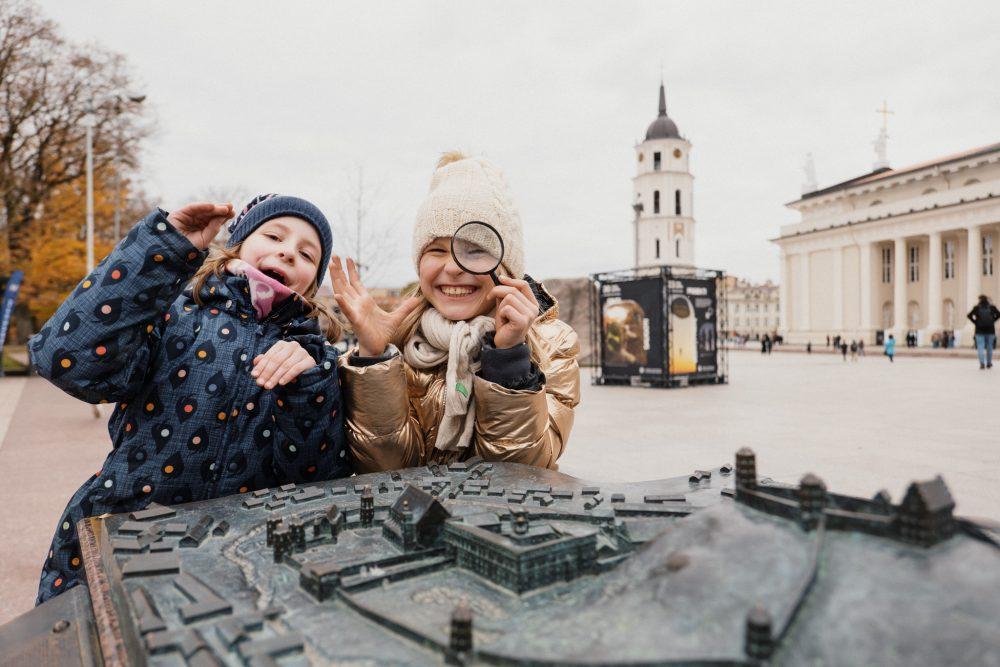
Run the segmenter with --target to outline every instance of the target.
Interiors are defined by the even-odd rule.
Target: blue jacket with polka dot
[[[89,403],[117,403],[108,425],[113,447],[100,470],[76,491],[64,512],[43,569],[38,598],[39,603],[77,584],[81,563],[75,523],[87,516],[135,511],[155,502],[165,504],[183,503],[279,485],[348,476],[351,472],[343,430],[342,402],[337,373],[337,350],[327,343],[299,297],[290,298],[259,322],[254,312],[246,277],[224,274],[206,279],[196,302],[187,284],[206,257],[167,221],[165,212],[157,210],[138,223],[110,254],[80,284],[29,344],[34,370],[66,392]],[[289,384],[265,391],[250,374],[252,360],[280,340],[297,341],[318,363]]]

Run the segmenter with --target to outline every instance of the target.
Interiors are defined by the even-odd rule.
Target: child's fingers
[[[530,284],[526,281],[512,278],[505,276],[498,276],[503,284],[514,288],[530,302],[535,304],[536,309],[537,307],[537,300],[531,288]]]
[[[277,369],[294,351],[293,345],[280,340],[263,356],[265,357],[257,367],[252,371],[252,375],[257,378],[257,384],[264,387],[272,378]]]
[[[353,258],[347,257],[347,264],[348,274],[351,286],[356,290],[358,294],[363,296],[367,294],[366,289],[361,280],[360,275],[357,269],[357,266]]]
[[[308,359],[301,359],[295,362],[290,368],[286,369],[278,379],[277,384],[284,385],[290,382],[304,372],[312,368],[317,364],[310,356]]]

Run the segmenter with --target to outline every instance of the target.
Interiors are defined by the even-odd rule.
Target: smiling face
[[[476,275],[465,272],[455,262],[450,251],[450,238],[437,238],[425,247],[419,262],[419,282],[421,291],[438,312],[453,321],[465,320],[491,312],[495,306],[495,300],[489,297],[494,284],[489,276]]]
[[[318,265],[322,255],[319,235],[312,225],[299,218],[286,216],[270,219],[259,227],[242,242],[239,252],[239,258],[300,294],[304,294],[308,287],[316,280]]]

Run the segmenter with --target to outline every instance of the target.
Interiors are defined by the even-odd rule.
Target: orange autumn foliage
[[[45,203],[42,212],[31,232],[28,256],[21,296],[37,326],[47,321],[86,274],[86,242],[85,238],[86,216],[85,180],[81,178],[55,190]],[[94,181],[95,263],[99,263],[112,249],[115,243],[113,236],[114,203],[113,172],[109,169],[96,173]],[[129,210],[137,207],[130,201],[128,182],[123,182],[121,192],[121,234],[126,234],[136,219],[146,212]]]

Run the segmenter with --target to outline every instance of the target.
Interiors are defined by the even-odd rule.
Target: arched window
[[[655,240],[655,259],[659,259],[661,255],[660,244],[660,239],[658,238],[656,239]]]
[[[660,193],[657,189],[654,193],[654,214],[660,214]]]
[[[681,239],[676,237],[675,242],[675,257],[678,258],[680,257],[681,249]]]
[[[675,191],[675,215],[681,215],[681,192],[679,189]]]

